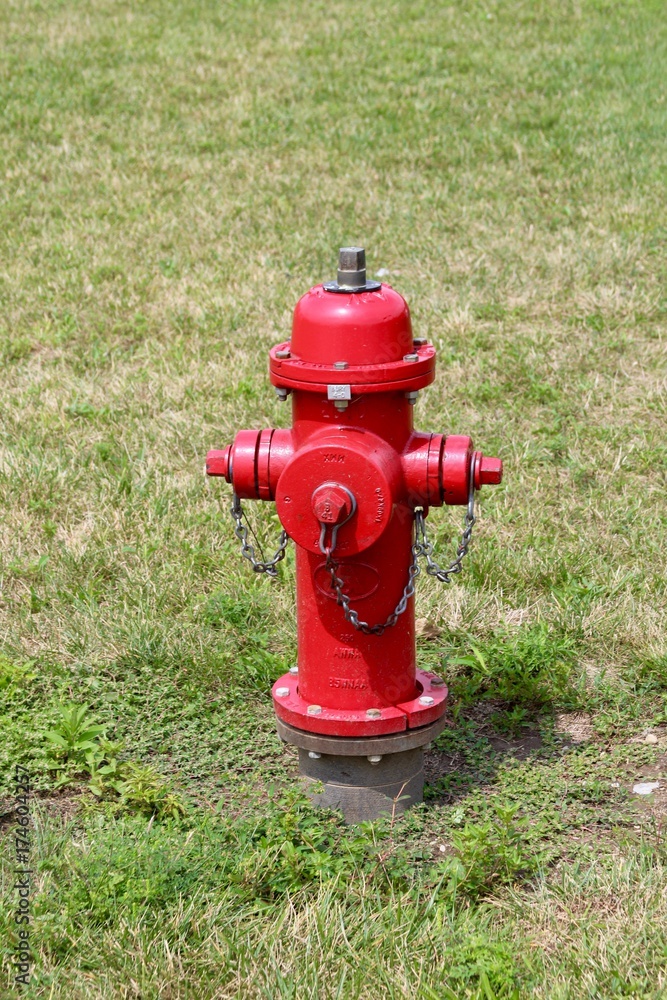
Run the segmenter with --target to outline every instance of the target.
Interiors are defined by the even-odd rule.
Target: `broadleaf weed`
[[[122,809],[160,817],[178,819],[187,812],[183,801],[170,787],[168,783],[153,766],[118,758],[124,747],[122,742],[106,740],[106,727],[92,720],[89,706],[70,703],[59,707],[61,721],[56,727],[43,733],[44,739],[50,743],[53,760],[48,766],[60,774],[55,787],[66,787],[77,777],[86,776],[89,780],[89,789],[97,799],[106,799],[116,803]]]

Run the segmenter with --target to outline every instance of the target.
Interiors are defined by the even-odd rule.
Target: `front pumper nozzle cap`
[[[381,285],[378,281],[367,281],[365,249],[360,247],[344,247],[339,250],[337,281],[326,282],[323,286],[326,291],[347,294],[380,290]]]

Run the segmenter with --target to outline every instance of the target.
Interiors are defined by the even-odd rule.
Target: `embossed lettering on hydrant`
[[[377,505],[377,512],[374,520],[378,523],[380,523],[384,517],[385,505],[385,501],[383,491],[378,487],[376,487],[374,492],[376,497]]]
[[[365,690],[367,686],[363,680],[359,679],[354,679],[334,677],[330,677],[329,682],[330,687],[338,689],[342,689]]]
[[[336,647],[333,652],[334,657],[344,659],[361,659],[361,654],[360,650],[352,647]]]

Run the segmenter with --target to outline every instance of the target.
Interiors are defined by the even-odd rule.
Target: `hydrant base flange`
[[[417,670],[415,682],[416,690],[415,696],[409,700],[381,708],[361,709],[333,709],[327,706],[310,703],[300,696],[298,678],[290,674],[283,675],[272,685],[272,694],[277,717],[295,729],[341,737],[371,737],[424,727],[442,716],[445,712],[448,690],[441,677],[429,671]]]
[[[420,729],[366,738],[335,737],[304,732],[277,720],[278,732],[282,740],[299,747],[299,768],[307,794],[316,805],[340,810],[349,824],[400,815],[413,805],[423,800],[423,748],[439,735],[447,723],[443,717]]]
[[[300,729],[286,723],[277,716],[276,721],[276,728],[281,741],[306,750],[340,756],[363,756],[394,753],[426,745],[436,739],[448,724],[448,717],[444,714],[434,722],[421,728],[379,736],[342,737],[315,733]]]

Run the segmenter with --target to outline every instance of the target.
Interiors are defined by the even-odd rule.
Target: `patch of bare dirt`
[[[525,734],[518,737],[504,737],[500,735],[492,735],[487,737],[489,743],[496,753],[508,755],[520,760],[524,760],[535,752],[541,749],[543,745],[543,741],[539,731],[533,730],[526,730]]]
[[[443,630],[439,625],[425,617],[415,619],[415,631],[416,637],[425,641],[439,638],[442,634]]]
[[[589,740],[593,737],[593,729],[591,720],[589,714],[578,712],[571,713],[563,713],[556,716],[555,725],[555,732],[569,742],[576,744],[585,742]]]
[[[663,727],[656,727],[645,731],[633,738],[630,742],[648,745],[653,745],[661,749],[667,749],[667,730]]]
[[[36,792],[32,798],[31,803],[33,810],[36,803],[46,812],[49,818],[57,818],[67,821],[74,817],[78,810],[82,792],[69,788],[56,791],[42,792]],[[15,819],[14,801],[9,798],[0,800],[0,830],[10,827]]]
[[[628,785],[633,792],[635,787],[639,785],[658,785],[648,794],[635,794],[635,800],[637,805],[643,812],[651,814],[656,818],[660,818],[661,823],[664,823],[663,817],[667,816],[667,753],[659,757],[652,763],[641,768],[641,773],[635,775],[634,780]]]

